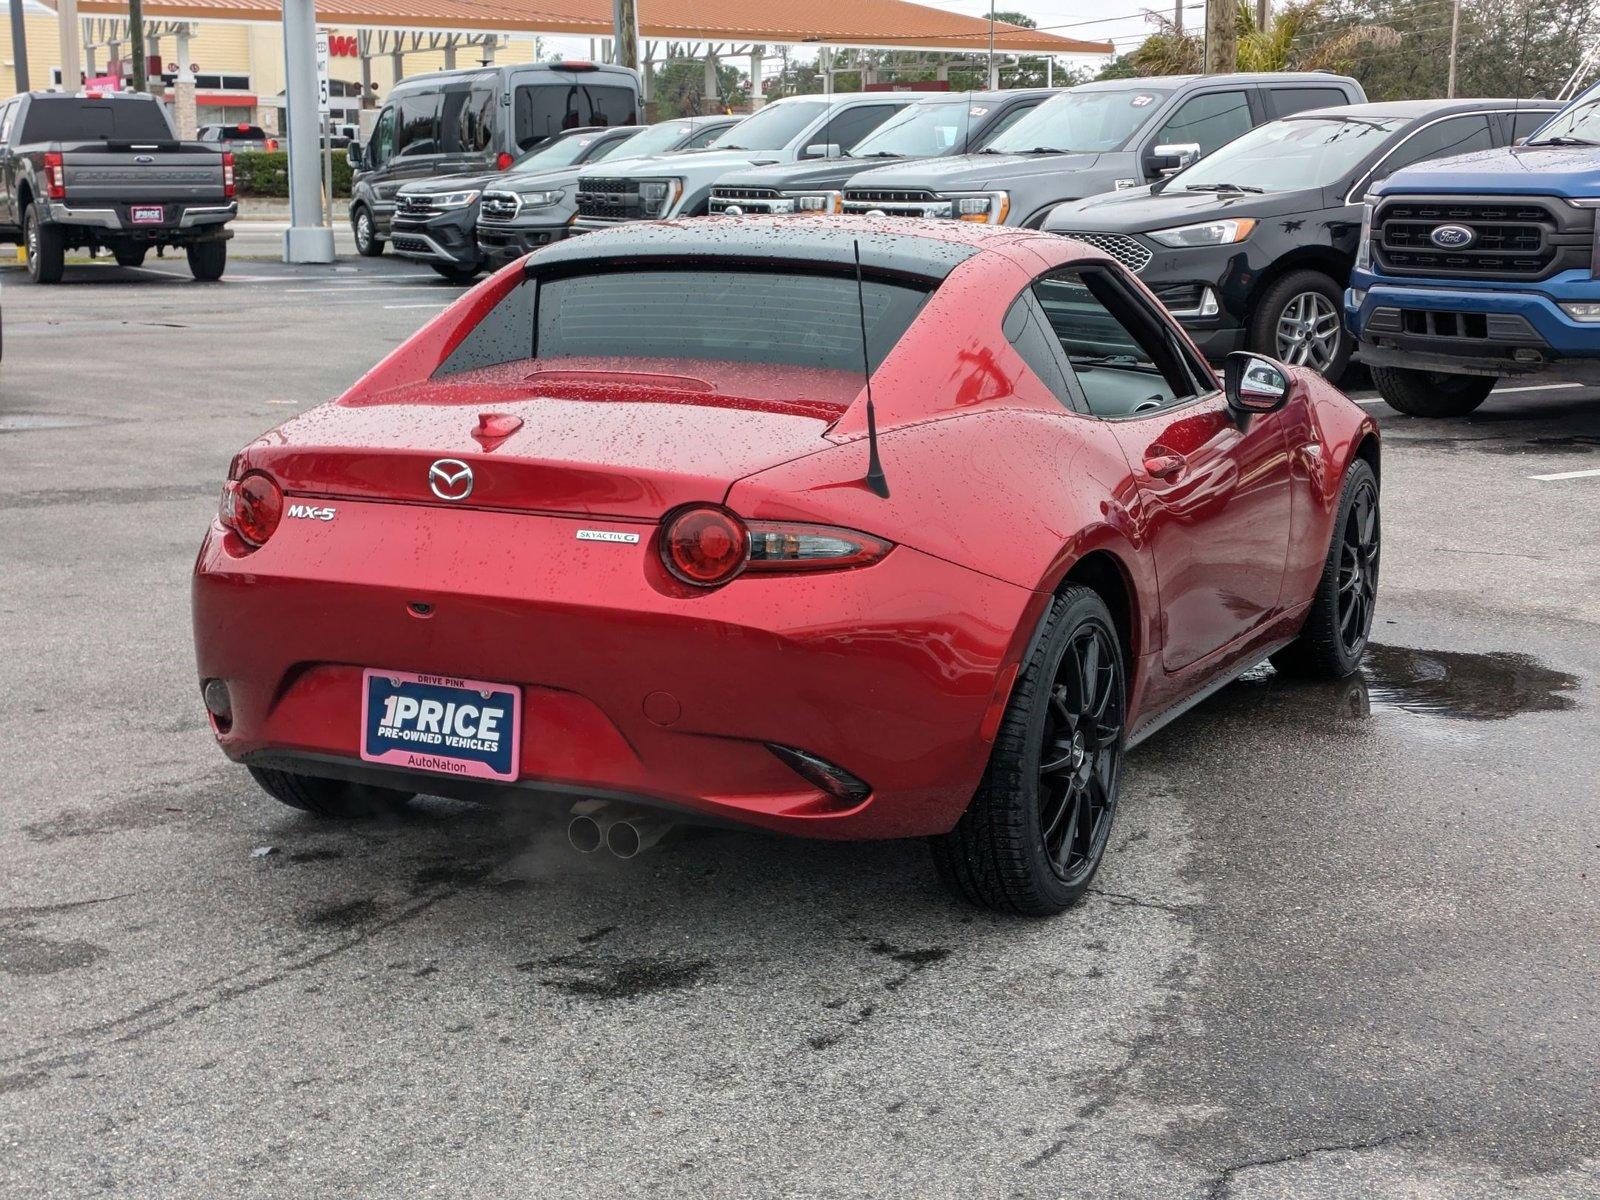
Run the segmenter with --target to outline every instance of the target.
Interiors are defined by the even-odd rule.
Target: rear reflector
[[[809,752],[775,743],[766,743],[768,750],[810,783],[837,799],[854,804],[864,800],[871,792],[870,785],[843,768]]]

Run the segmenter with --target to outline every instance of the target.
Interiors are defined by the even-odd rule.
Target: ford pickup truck
[[[71,249],[110,250],[121,266],[139,266],[151,247],[182,247],[196,280],[217,280],[225,271],[229,221],[236,215],[233,154],[196,141],[178,141],[162,105],[152,96],[137,93],[100,96],[37,92],[16,96],[0,104],[0,241],[25,245],[29,278],[38,283],[57,283],[63,277],[66,252]]]
[[[1409,167],[1386,178],[1366,195],[1362,235],[1345,300],[1345,316],[1381,395],[1395,410],[1418,417],[1463,417],[1483,403],[1500,379],[1514,376],[1600,384],[1600,247],[1596,238],[1596,215],[1600,210],[1600,85],[1595,85],[1554,116],[1539,114],[1518,131],[1519,144]]]

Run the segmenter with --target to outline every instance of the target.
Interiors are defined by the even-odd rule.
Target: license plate
[[[132,224],[163,224],[165,220],[165,213],[164,206],[158,205],[133,205],[130,210],[130,219]]]
[[[361,758],[366,761],[463,777],[514,780],[517,773],[517,751],[520,744],[521,691],[513,686],[445,676],[367,669],[363,675]]]

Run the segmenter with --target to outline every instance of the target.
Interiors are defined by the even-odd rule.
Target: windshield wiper
[[[1577,146],[1587,146],[1591,147],[1600,145],[1598,141],[1566,135],[1557,135],[1552,137],[1523,143],[1527,146],[1552,146],[1556,147]]]
[[[849,157],[858,157],[863,159],[882,158],[898,158],[904,156],[895,152],[883,151],[879,151],[861,155],[856,155],[848,153],[844,156]]]
[[[1187,185],[1181,190],[1218,193],[1223,192],[1235,192],[1260,194],[1264,192],[1263,188],[1250,185],[1243,185],[1232,183],[1217,183],[1213,184],[1197,184]]]

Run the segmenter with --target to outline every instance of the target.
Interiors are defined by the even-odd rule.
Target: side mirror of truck
[[[839,144],[831,143],[816,143],[806,147],[800,156],[807,159],[830,159],[842,156],[842,148]]]
[[[1189,166],[1201,157],[1201,146],[1197,143],[1169,143],[1156,145],[1147,161],[1147,169],[1151,174],[1163,177],[1170,175]]]
[[[364,157],[363,148],[356,142],[352,140],[346,145],[346,157],[351,168],[356,171],[364,170]]]
[[[1246,351],[1236,351],[1229,354],[1224,361],[1224,389],[1227,405],[1237,416],[1246,417],[1274,412],[1287,404],[1291,386],[1287,367],[1273,359]]]

